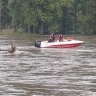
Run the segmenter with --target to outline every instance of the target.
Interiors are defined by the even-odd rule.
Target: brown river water
[[[0,51],[0,96],[96,96],[96,36],[75,36],[71,37],[73,38],[84,41],[84,43],[80,46],[75,48],[63,49],[50,49],[52,48],[47,49],[35,48],[34,45],[34,40],[44,38],[41,36],[40,38],[38,37],[33,38],[29,37],[28,36],[26,40],[25,37],[16,36],[10,37],[12,36],[2,36],[1,34],[0,39],[0,49],[9,49],[10,47],[10,43],[11,41],[15,42],[17,49],[15,53],[11,54],[6,51]],[[44,37],[45,38],[41,40],[47,39],[47,37]]]

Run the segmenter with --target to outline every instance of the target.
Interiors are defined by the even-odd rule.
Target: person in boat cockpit
[[[68,35],[66,39],[68,40],[66,41],[71,41],[73,39],[69,36]]]
[[[55,38],[54,33],[53,32],[50,37],[54,42]]]
[[[50,36],[50,38],[53,42],[55,39],[54,33],[53,32]]]
[[[59,34],[59,42],[63,41],[63,35],[61,34]]]

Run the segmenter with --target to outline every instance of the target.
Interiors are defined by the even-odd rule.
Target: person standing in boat
[[[59,34],[59,42],[62,42],[63,40],[63,35],[61,34]]]
[[[55,36],[53,32],[50,36],[50,38],[52,41],[52,43],[55,39]]]

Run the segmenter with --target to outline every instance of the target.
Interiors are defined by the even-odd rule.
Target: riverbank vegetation
[[[45,34],[49,34],[52,32],[54,32],[58,34],[60,33],[65,34],[96,34],[96,0],[0,0],[0,31],[2,30],[13,29],[13,31],[11,32],[18,33],[25,33],[40,34],[44,35]],[[2,32],[4,32],[3,30]]]

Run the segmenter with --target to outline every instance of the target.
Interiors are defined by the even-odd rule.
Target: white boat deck
[[[58,40],[53,42],[43,41],[41,43],[41,47],[45,47],[55,45],[70,44],[83,43],[83,41],[77,40],[73,40],[69,41],[65,40],[61,42]]]

